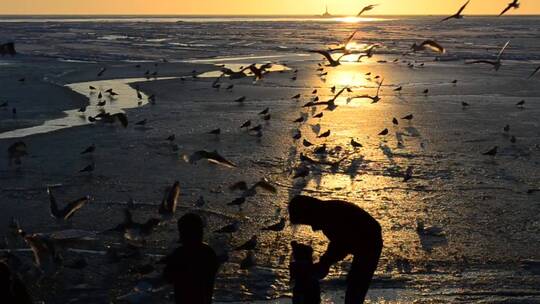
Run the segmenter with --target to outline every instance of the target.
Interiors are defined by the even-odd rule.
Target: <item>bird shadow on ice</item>
[[[346,167],[344,171],[347,173],[350,178],[352,184],[360,172],[360,169],[364,168],[362,166],[364,163],[364,158],[363,156],[359,156],[359,157],[352,159],[348,167]]]
[[[415,127],[409,126],[404,128],[405,132],[403,135],[411,137],[418,137],[418,138],[422,137],[420,132]]]
[[[444,247],[448,245],[448,241],[445,233],[441,227],[433,226],[425,226],[423,222],[417,222],[417,226],[416,230],[419,237],[421,247],[425,252],[431,253],[434,248],[440,247]]]

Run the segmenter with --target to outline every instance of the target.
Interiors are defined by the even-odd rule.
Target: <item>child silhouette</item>
[[[290,274],[291,278],[294,282],[293,293],[293,304],[318,304],[321,302],[320,297],[320,287],[319,282],[315,274],[315,270],[313,260],[313,250],[310,246],[298,243],[295,241],[291,242],[292,250],[292,254],[290,266]]]
[[[175,297],[176,304],[208,304],[212,303],[212,299],[215,279],[219,264],[215,253],[213,249],[203,242],[203,229],[204,225],[202,219],[196,214],[188,213],[178,220],[178,229],[182,246],[178,248],[163,261],[166,265],[164,271],[164,276],[166,280],[174,285]]]

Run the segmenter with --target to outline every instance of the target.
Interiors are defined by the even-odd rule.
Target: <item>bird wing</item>
[[[423,42],[422,41],[421,47],[427,47],[436,52],[444,54],[446,51],[444,47],[435,41],[433,40],[427,40]]]
[[[365,94],[364,95],[360,95],[352,97],[351,96],[351,100],[354,99],[372,99],[372,100],[375,98],[369,95]]]
[[[334,60],[330,53],[326,51],[318,50],[311,50],[313,51],[308,51],[312,53],[317,53],[325,57],[330,63],[336,62],[338,61]]]
[[[367,7],[364,7],[357,15],[357,17],[359,17],[365,12]]]
[[[176,210],[177,205],[179,196],[180,196],[180,186],[178,181],[174,183],[174,184],[170,190],[167,197],[167,207],[170,212],[174,213]]]
[[[503,54],[509,45],[510,43],[510,41],[507,41],[506,43],[500,51],[497,57],[497,61],[501,61],[500,60]]]
[[[470,0],[468,0],[460,9],[457,13],[456,16],[462,15],[461,14],[467,6],[469,4]]]
[[[82,198],[81,198],[70,203],[63,209],[63,220],[67,220],[73,216],[75,212],[84,207],[85,204],[89,202],[89,197],[87,196]]]
[[[216,151],[209,153],[208,157],[206,157],[210,162],[223,165],[227,167],[231,167],[233,168],[237,166],[233,163],[229,161],[222,156]]]
[[[443,19],[440,21],[441,23],[445,21],[449,20],[456,17],[456,15],[452,15],[452,16],[447,17]]]
[[[346,87],[344,88],[342,88],[332,99],[332,100],[336,100],[342,93],[343,95],[343,92],[349,88]]]
[[[513,6],[514,5],[510,4],[499,14],[499,18],[501,16],[510,10]]]
[[[465,63],[468,64],[480,64],[478,63],[486,64],[495,65],[495,62],[487,60],[478,60],[474,61],[470,61]]]
[[[376,96],[379,96],[379,93],[384,81],[384,77],[379,84],[377,91],[377,92]]]
[[[379,44],[373,44],[367,47],[362,50],[361,51],[361,52],[366,53],[369,55],[371,53],[372,53],[375,48],[378,48],[382,46]]]
[[[308,107],[324,105],[328,105],[329,103],[329,101],[324,101],[322,102],[310,102],[306,103],[303,107]],[[303,121],[299,121],[297,122],[301,122]],[[298,118],[297,120],[299,120]]]
[[[260,69],[258,69],[254,66],[256,65],[250,65],[249,68],[252,73],[256,76],[256,79],[262,79],[262,70]]]
[[[346,48],[348,44],[352,41],[355,36],[357,32],[357,30],[356,30],[343,42],[344,48]]]
[[[528,78],[529,79],[530,79],[536,75],[540,70],[540,66],[536,68],[533,73],[532,72]]]
[[[369,5],[365,7],[358,13],[357,17],[360,17],[364,12],[372,10],[375,6],[378,6],[376,5]]]
[[[47,188],[47,192],[49,197],[49,202],[50,202],[49,206],[50,210],[50,214],[54,217],[57,218],[59,213],[58,208],[57,202],[50,188]]]
[[[227,75],[231,75],[235,73],[233,70],[225,67],[223,67],[219,70],[224,74]]]

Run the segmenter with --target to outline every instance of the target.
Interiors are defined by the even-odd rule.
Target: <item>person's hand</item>
[[[314,269],[314,274],[318,280],[325,278],[329,273],[329,267],[319,262],[320,263],[316,263],[313,265]]]

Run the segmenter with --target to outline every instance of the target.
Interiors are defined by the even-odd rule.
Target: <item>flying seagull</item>
[[[457,13],[451,16],[447,17],[440,21],[443,22],[452,19],[462,19],[463,17],[462,13],[467,6],[469,4],[470,0],[468,0],[459,10]]]
[[[155,228],[162,221],[156,218],[152,218],[143,223],[138,223],[134,221],[130,210],[126,208],[124,211],[124,218],[123,222],[119,224],[115,227],[107,231],[113,232],[114,231],[123,233],[124,237],[129,240],[137,240],[143,237],[150,235]]]
[[[192,164],[202,159],[206,159],[210,162],[216,164],[224,165],[224,166],[232,168],[236,167],[237,166],[233,163],[229,161],[222,156],[216,151],[209,152],[209,151],[202,150],[194,153],[190,156],[184,158],[186,161]]]
[[[76,200],[66,205],[64,208],[60,209],[59,208],[56,200],[52,193],[51,189],[47,187],[47,192],[49,197],[50,207],[50,214],[55,218],[61,220],[67,220],[73,216],[79,209],[83,208],[85,204],[89,202],[90,198],[91,197],[87,196]]]
[[[385,79],[382,79],[378,86],[377,92],[375,96],[371,96],[366,94],[353,97],[350,98],[349,101],[353,99],[371,99],[372,101],[372,103],[376,103],[381,100],[380,95],[379,97],[381,87],[382,87],[384,80]]]
[[[159,207],[159,212],[160,214],[171,215],[175,213],[178,204],[178,200],[180,195],[180,186],[178,181],[176,181],[173,185],[172,187],[166,189],[165,194],[160,206]]]
[[[256,67],[255,64],[249,66],[249,70],[255,75],[255,79],[258,80],[262,79],[265,72],[266,74],[267,70],[268,69],[272,67],[272,63],[268,63],[263,65],[259,68]]]
[[[478,63],[485,64],[489,64],[493,66],[496,72],[497,71],[498,71],[502,65],[501,58],[504,52],[509,45],[510,43],[510,41],[508,41],[500,51],[495,61],[491,60],[478,60],[474,61],[466,62],[466,64],[480,64]]]
[[[520,6],[519,0],[513,0],[512,2],[508,4],[506,8],[500,13],[499,17],[503,15],[511,9],[518,9]]]
[[[428,49],[438,53],[444,54],[446,51],[444,47],[435,41],[433,40],[425,40],[419,45],[418,46],[415,42],[411,47],[414,53],[415,52],[420,51],[424,51]]]
[[[311,101],[302,106],[304,107],[310,107],[322,105],[327,105],[327,107],[325,110],[333,111],[336,107],[335,102],[340,95],[342,95],[345,91],[349,92],[353,91],[350,88],[346,87],[344,87],[336,94],[330,100],[322,102],[315,102]]]
[[[363,13],[371,10],[375,8],[378,4],[373,4],[375,5],[369,5],[364,7],[357,15],[357,17],[360,17]]]

